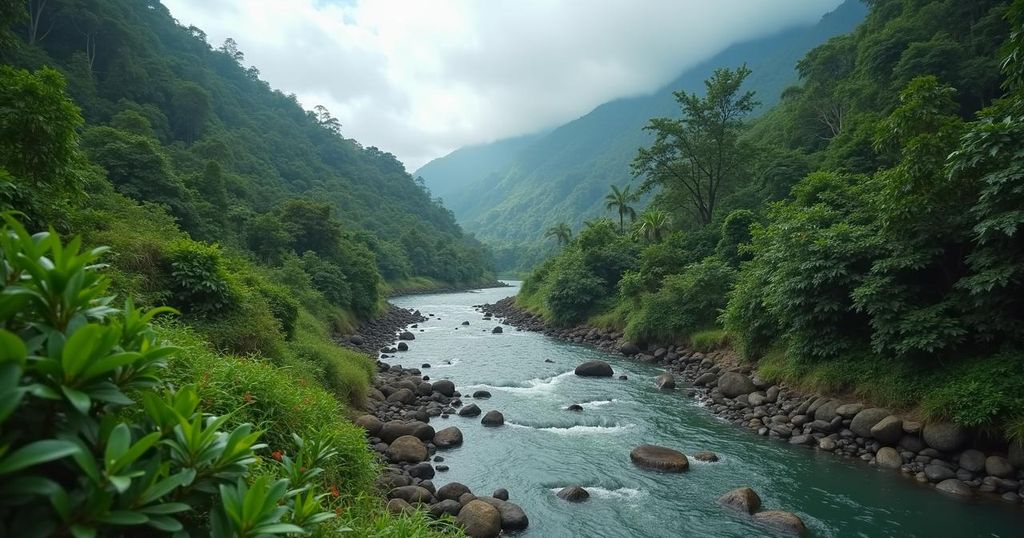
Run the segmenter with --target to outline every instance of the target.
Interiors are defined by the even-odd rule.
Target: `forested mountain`
[[[812,27],[792,28],[775,36],[735,45],[688,70],[661,90],[649,96],[618,100],[599,106],[595,110],[540,137],[524,148],[504,140],[488,146],[462,149],[426,165],[415,174],[423,177],[428,187],[436,193],[445,192],[444,200],[460,221],[494,246],[499,267],[526,269],[550,252],[550,243],[543,243],[543,230],[564,220],[576,228],[589,218],[604,215],[603,197],[611,184],[624,185],[631,181],[630,164],[638,148],[651,140],[642,129],[650,117],[678,114],[672,91],[698,91],[715,67],[747,65],[754,71],[746,82],[766,108],[777,102],[783,90],[797,79],[795,64],[807,51],[834,36],[851,31],[862,19],[867,9],[859,0],[849,0]],[[466,183],[467,170],[475,170],[476,182]],[[480,154],[492,155],[488,160],[479,159]]]
[[[755,365],[763,379],[781,380],[812,391],[852,393],[876,405],[913,409],[930,420],[947,420],[1011,440],[1024,441],[1024,332],[1024,152],[1024,0],[876,0],[857,29],[812,49],[796,65],[801,78],[770,111],[751,122],[756,100],[749,70],[724,66],[708,77],[704,92],[677,92],[678,115],[650,118],[647,128],[655,137],[634,154],[633,169],[644,188],[657,190],[652,203],[627,230],[620,219],[598,219],[579,229],[554,233],[562,246],[558,255],[536,268],[524,284],[518,302],[561,324],[589,323],[617,327],[633,342],[715,349],[730,346]],[[638,199],[615,189],[606,198],[618,215],[633,215]]]

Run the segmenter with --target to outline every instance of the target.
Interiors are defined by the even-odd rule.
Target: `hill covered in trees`
[[[824,391],[852,392],[879,405],[916,409],[927,418],[945,420],[1024,442],[1024,343],[1020,326],[1024,319],[1024,213],[1024,159],[1024,1],[876,0],[858,29],[814,48],[795,65],[801,77],[763,117],[750,121],[761,94],[752,90],[749,67],[722,66],[706,82],[702,92],[676,92],[677,115],[651,118],[645,128],[653,137],[633,152],[632,170],[641,192],[656,192],[652,204],[624,231],[638,197],[622,189],[609,194],[606,202],[617,218],[594,220],[582,227],[553,226],[550,233],[563,245],[558,255],[537,267],[524,284],[518,302],[567,326],[582,322],[619,327],[633,341],[712,348],[730,345],[756,364],[762,377]]]
[[[747,64],[754,70],[747,82],[757,93],[765,108],[776,102],[784,89],[796,80],[795,64],[806,52],[834,36],[851,31],[863,18],[867,8],[857,0],[849,0],[814,26],[790,29],[774,36],[732,46],[685,72],[670,84],[652,95],[613,101],[600,106],[584,116],[541,135],[462,149],[425,165],[414,174],[423,177],[431,191],[440,194],[459,220],[495,248],[496,262],[502,270],[526,270],[551,252],[551,243],[543,240],[543,231],[564,219],[577,228],[587,219],[605,214],[602,198],[611,184],[622,186],[630,181],[630,163],[638,147],[651,141],[642,128],[650,117],[674,114],[677,109],[671,92],[678,90],[697,91],[715,67]]]

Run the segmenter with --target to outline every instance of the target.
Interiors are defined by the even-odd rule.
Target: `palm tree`
[[[630,216],[631,222],[636,220],[636,211],[629,204],[638,200],[638,194],[631,191],[631,186],[628,185],[621,190],[617,186],[611,185],[612,192],[606,195],[605,199],[606,205],[606,209],[617,211],[620,219],[620,233],[624,231],[624,219],[626,215]]]
[[[656,243],[661,241],[663,234],[671,224],[671,217],[667,212],[655,209],[647,209],[640,217],[635,226],[635,232],[638,238],[642,238]]]
[[[572,229],[564,222],[560,222],[559,224],[550,228],[545,232],[544,237],[547,238],[551,237],[555,238],[559,246],[570,243],[572,236]]]

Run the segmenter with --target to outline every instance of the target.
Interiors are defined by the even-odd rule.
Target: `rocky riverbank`
[[[390,291],[386,297],[394,297],[408,295],[418,295],[448,293],[454,293],[485,289],[507,287],[511,287],[510,284],[500,281],[495,281],[474,285],[446,286],[421,288],[399,289]]]
[[[522,330],[538,331],[550,336],[616,353],[665,368],[667,375],[659,376],[658,385],[668,390],[675,386],[676,377],[689,385],[684,391],[703,402],[712,413],[763,436],[849,458],[856,458],[878,467],[893,469],[948,494],[965,497],[986,496],[1017,504],[1024,500],[1024,452],[1019,445],[997,448],[990,447],[975,433],[950,423],[922,423],[897,413],[861,402],[814,394],[802,394],[783,384],[775,384],[759,378],[751,365],[743,363],[729,351],[703,353],[672,345],[639,344],[625,341],[620,331],[583,326],[568,328],[549,327],[541,318],[516,306],[512,297],[493,304],[479,306],[483,313]]]
[[[480,419],[481,409],[475,404],[463,405],[462,395],[450,380],[432,381],[423,373],[430,365],[425,363],[421,369],[394,366],[378,361],[378,371],[369,395],[367,413],[356,418],[355,422],[366,430],[368,442],[387,465],[377,481],[378,490],[388,499],[388,510],[398,513],[414,510],[424,510],[434,517],[452,516],[472,538],[492,538],[502,533],[525,529],[530,522],[521,507],[510,501],[508,490],[499,489],[489,495],[475,494],[465,485],[451,481],[439,487],[435,485],[449,468],[443,455],[444,450],[462,445],[464,441],[462,431],[455,424],[438,430],[430,422],[432,418],[446,419],[459,416],[459,420],[481,420],[485,425],[500,425],[503,420],[500,413],[492,410]],[[415,340],[416,325],[426,319],[420,312],[392,307],[385,315],[361,327],[360,334],[347,337],[347,344],[373,355],[399,352],[400,346],[408,349],[407,342]]]

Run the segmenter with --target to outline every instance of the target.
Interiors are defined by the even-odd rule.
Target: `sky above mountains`
[[[181,24],[201,27],[215,48],[231,36],[245,55],[245,65],[255,65],[272,87],[295,94],[307,109],[322,103],[342,122],[343,135],[395,154],[410,170],[460,147],[538,131],[569,121],[610,100],[653,92],[688,68],[732,44],[767,35],[798,24],[811,24],[840,4],[839,0],[434,0],[162,0]]]

